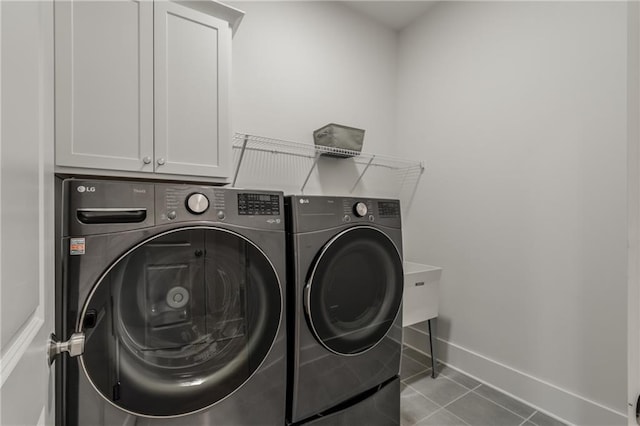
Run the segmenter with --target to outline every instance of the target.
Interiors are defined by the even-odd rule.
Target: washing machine
[[[284,309],[285,293],[285,238],[283,196],[277,192],[228,189],[220,187],[137,181],[86,180],[72,179],[60,182],[61,225],[59,231],[56,333],[68,354],[57,357],[57,424],[62,426],[185,425],[282,425],[285,419],[286,333]]]
[[[403,288],[402,249],[400,204],[398,200],[319,196],[285,196],[289,255],[288,290],[288,348],[289,352],[287,420],[289,424],[349,424],[355,410],[369,414],[371,425],[399,425],[399,375],[402,339],[401,309]]]

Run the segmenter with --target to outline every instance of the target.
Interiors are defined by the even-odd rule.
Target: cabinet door
[[[228,94],[230,59],[231,31],[227,22],[173,2],[156,1],[154,5],[155,15],[154,53],[155,57],[155,161],[156,172],[161,173],[215,177],[228,177],[230,165],[230,143],[228,116]]]
[[[56,164],[60,166],[84,167],[132,171],[153,171],[153,43],[153,4],[147,1],[112,1],[57,1],[55,7],[56,136]]]

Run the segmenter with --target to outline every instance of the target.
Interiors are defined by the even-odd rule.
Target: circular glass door
[[[214,228],[198,227],[171,231],[143,242],[121,257],[99,280],[85,304],[78,330],[85,332],[85,351],[81,358],[82,365],[91,383],[104,398],[125,411],[141,416],[160,417],[179,416],[203,409],[223,399],[244,384],[259,367],[269,351],[277,334],[281,316],[281,297],[280,286],[275,270],[262,251],[244,237],[228,231]]]
[[[394,322],[401,304],[403,287],[403,273],[401,257],[394,243],[383,233],[372,227],[354,227],[337,235],[323,248],[312,269],[305,291],[305,306],[308,320],[312,330],[320,343],[333,352],[345,355],[354,355],[366,351],[382,340]]]

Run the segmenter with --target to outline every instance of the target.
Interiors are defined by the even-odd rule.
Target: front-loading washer
[[[280,192],[242,190],[184,184],[70,179],[60,183],[61,225],[59,230],[56,333],[63,340],[71,339],[76,357],[60,356],[57,366],[57,424],[66,426],[183,425],[282,425],[285,417],[286,336],[284,311],[285,245],[283,198]]]
[[[400,207],[399,200],[320,196],[285,196],[289,258],[288,293],[289,357],[287,419],[290,424],[349,424],[357,410],[376,417],[366,424],[387,425],[399,424],[399,374],[402,345],[402,326],[401,309],[403,290],[402,247]],[[385,413],[379,413],[375,407],[388,407]]]

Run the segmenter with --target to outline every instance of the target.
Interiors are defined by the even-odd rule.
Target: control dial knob
[[[368,212],[368,209],[366,204],[362,202],[358,202],[354,205],[353,209],[356,216],[361,217],[365,216]]]
[[[209,207],[209,200],[204,194],[200,193],[192,193],[187,197],[186,204],[187,210],[193,214],[199,215],[205,212]]]

